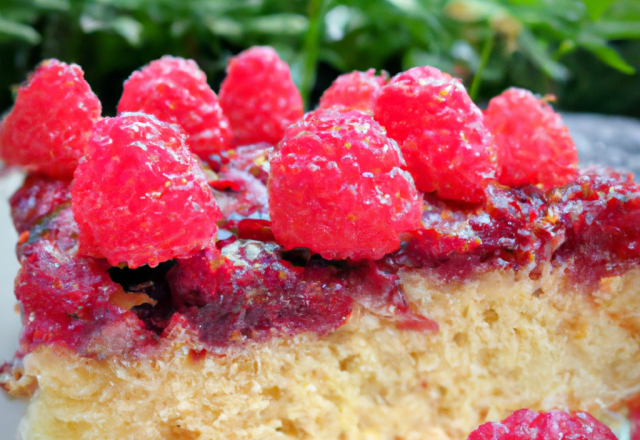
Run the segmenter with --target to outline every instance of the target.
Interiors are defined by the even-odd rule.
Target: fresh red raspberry
[[[339,110],[359,110],[373,115],[374,93],[388,82],[388,76],[385,71],[379,76],[375,76],[375,69],[370,69],[365,72],[360,72],[356,71],[338,76],[332,84],[323,94],[320,99],[319,109],[327,109],[331,108]]]
[[[206,76],[193,60],[164,56],[132,74],[124,84],[123,94],[118,105],[118,112],[140,112],[156,116],[161,121],[179,124],[188,135],[188,146],[191,151],[205,159],[210,155],[229,148],[232,134],[228,119],[223,113],[216,95],[207,83]]]
[[[53,59],[42,62],[29,77],[27,83],[19,88],[14,107],[4,121],[0,136],[0,157],[9,165],[21,166],[29,171],[41,173],[58,178],[70,178],[84,152],[94,124],[101,116],[101,104],[84,78],[84,73],[78,65],[64,63]]]
[[[69,203],[71,199],[69,190],[70,180],[62,180],[52,179],[42,175],[32,174],[27,177],[23,185],[10,199],[11,210],[11,214],[15,228],[20,233],[30,230],[39,219],[55,210],[61,206]]]
[[[139,113],[124,113],[115,118],[107,118],[97,123],[90,139],[86,158],[77,168],[71,194],[73,212],[79,228],[79,254],[106,258],[113,266],[125,261],[131,269],[146,264],[153,267],[164,261],[177,257],[185,257],[196,253],[216,238],[217,229],[216,223],[221,217],[220,211],[206,182],[206,178],[197,161],[186,148],[185,136],[178,126],[160,122],[155,117]]]
[[[569,132],[559,116],[549,104],[525,89],[511,88],[491,100],[485,112],[485,124],[494,136],[498,165],[498,181],[507,186],[533,185],[540,184],[546,189],[563,185],[575,180],[578,176],[577,166],[578,162],[577,150]]]
[[[278,242],[287,248],[306,247],[328,259],[377,259],[400,248],[398,233],[418,228],[422,203],[409,174],[399,168],[404,165],[396,144],[385,136],[384,130],[369,116],[356,110],[344,113],[324,111],[289,128],[271,161],[271,173],[268,184],[272,230]]]
[[[565,439],[580,440],[618,440],[608,427],[586,412],[572,412],[571,414],[560,411],[543,412],[539,413],[528,409],[517,410],[502,422],[491,422],[483,424],[469,435],[468,440],[561,440]]]
[[[469,97],[461,82],[435,68],[426,66],[413,68],[394,77],[377,95],[374,107],[375,118],[387,131],[388,136],[398,142],[407,163],[407,169],[412,175],[419,190],[426,192],[436,191],[441,198],[474,203],[484,200],[483,184],[494,176],[496,169],[491,136],[483,124],[483,115]]]
[[[227,76],[221,85],[220,96],[220,103],[231,124],[235,137],[235,145],[245,145],[263,142],[275,144],[282,139],[285,129],[303,117],[303,103],[299,92],[292,80],[288,65],[279,58],[275,50],[270,47],[251,47],[230,60],[227,69]]]

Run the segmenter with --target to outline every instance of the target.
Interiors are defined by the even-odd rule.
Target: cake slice
[[[232,62],[221,105],[211,120],[256,143],[244,146],[196,127],[197,144],[178,124],[211,108],[192,104],[201,95],[215,108],[216,97],[207,91],[195,64],[164,57],[132,77],[150,100],[128,98],[127,105],[144,104],[145,109],[130,108],[113,118],[96,119],[89,130],[77,127],[88,140],[85,149],[68,156],[80,160],[72,177],[32,167],[28,150],[16,160],[10,151],[20,143],[21,109],[34,87],[58,87],[31,79],[20,91],[0,137],[0,152],[7,162],[34,170],[11,200],[13,221],[21,237],[16,250],[22,267],[14,285],[24,321],[20,352],[0,370],[0,383],[10,395],[31,398],[19,432],[22,439],[429,439],[463,440],[483,422],[503,419],[517,409],[531,409],[480,429],[470,438],[497,438],[517,423],[521,434],[546,420],[585,424],[588,439],[612,438],[585,411],[614,426],[628,414],[627,403],[640,393],[640,253],[640,188],[629,175],[602,167],[578,171],[576,149],[549,104],[526,92],[508,91],[483,114],[471,101],[459,81],[433,68],[412,69],[391,79],[368,72],[342,77],[316,110],[296,122],[280,104],[298,108],[289,73],[270,50],[252,50]],[[82,100],[90,98],[77,67],[45,62],[34,75],[44,76],[48,68],[73,69]],[[45,117],[51,108],[32,107],[43,114],[45,131],[74,121]],[[250,119],[255,101],[274,108]],[[513,113],[524,108],[527,121],[516,125]],[[575,411],[569,416],[536,414],[550,410]],[[253,68],[266,79],[247,83]],[[167,107],[164,94],[182,102]],[[199,162],[187,149],[196,143]],[[161,116],[174,107],[179,115]]]

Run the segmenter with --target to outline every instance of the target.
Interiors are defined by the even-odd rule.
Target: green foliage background
[[[294,77],[309,106],[313,106],[321,93],[339,73],[373,67],[394,73],[418,65],[430,64],[461,77],[479,101],[485,101],[511,85],[525,87],[540,93],[555,93],[561,109],[640,115],[640,0],[155,0],[0,0],[0,111],[11,106],[11,86],[20,83],[40,60],[51,57],[82,65],[91,86],[102,100],[105,115],[113,114],[122,89],[122,83],[133,70],[164,54],[171,54],[195,59],[207,73],[210,82],[217,91],[228,58],[246,47],[257,44],[271,44],[291,66]]]

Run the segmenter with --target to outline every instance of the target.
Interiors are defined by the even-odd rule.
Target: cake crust
[[[426,270],[401,272],[403,289],[414,308],[438,321],[441,331],[428,334],[397,329],[394,324],[358,308],[347,324],[325,337],[310,332],[292,337],[277,337],[263,343],[231,347],[222,355],[198,351],[197,341],[186,331],[177,326],[155,354],[137,359],[111,358],[104,360],[90,359],[60,348],[41,346],[24,358],[23,384],[38,382],[38,389],[19,430],[23,440],[198,439],[427,439],[462,440],[481,422],[503,418],[517,408],[585,410],[611,422],[611,411],[623,410],[622,402],[640,392],[640,317],[632,311],[640,309],[636,286],[640,283],[640,270],[632,270],[621,276],[605,279],[594,293],[567,292],[563,268],[546,268],[536,281],[521,271],[491,271],[464,283],[441,283]],[[14,382],[13,394],[25,391]]]

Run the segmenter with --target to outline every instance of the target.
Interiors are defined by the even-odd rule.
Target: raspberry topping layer
[[[133,268],[148,264],[152,267],[170,259],[193,255],[215,240],[217,231],[216,221],[220,219],[220,211],[207,184],[207,180],[197,161],[186,148],[184,134],[178,126],[160,122],[152,116],[136,113],[125,113],[115,118],[105,118],[97,124],[89,143],[88,153],[76,171],[71,193],[74,215],[79,227],[79,255],[104,257],[114,266],[124,263]]]
[[[233,339],[265,340],[275,331],[279,334],[294,335],[303,331],[314,331],[321,334],[325,334],[343,325],[351,312],[351,299],[344,294],[345,282],[335,275],[335,269],[310,265],[305,268],[294,266],[279,256],[277,245],[250,241],[237,241],[222,248],[222,257],[216,249],[207,250],[187,260],[179,260],[177,266],[169,272],[168,280],[179,309],[199,329],[200,339],[214,347],[225,347]]]
[[[101,104],[84,78],[84,73],[78,65],[63,63],[57,60],[48,60],[41,63],[29,77],[27,83],[19,88],[14,107],[4,121],[0,133],[0,158],[9,165],[19,165],[31,172],[41,173],[56,178],[71,178],[79,160],[83,155],[94,124],[101,116]]]
[[[275,50],[269,47],[254,47],[246,50],[230,60],[227,69],[227,76],[221,85],[220,96],[220,103],[231,124],[235,137],[234,141],[236,145],[245,145],[265,142],[273,145],[281,140],[287,127],[303,117],[303,103],[299,92],[292,80],[289,66],[281,60]]]
[[[543,412],[539,413],[528,409],[522,409],[515,412],[501,422],[492,422],[483,424],[469,435],[468,440],[561,440],[565,439],[580,440],[618,440],[608,427],[600,422],[588,413],[584,412],[569,413],[558,411]]]
[[[562,122],[560,115],[554,112],[550,105],[527,90],[512,88],[491,100],[485,112],[485,124],[494,137],[498,162],[498,182],[509,186],[542,184],[545,189],[564,185],[577,179],[578,153],[567,128]]]
[[[63,180],[53,179],[42,175],[30,174],[26,179],[21,188],[14,194],[10,200],[12,219],[15,227],[19,234],[28,231],[33,228],[38,220],[44,216],[53,212],[54,210],[62,205],[69,204],[71,200],[71,196],[69,190],[70,180]]]
[[[320,258],[288,253],[274,243],[235,239],[217,243],[222,252],[212,247],[189,259],[180,259],[167,275],[177,313],[187,318],[197,330],[201,340],[218,350],[227,346],[230,341],[262,341],[274,334],[294,335],[306,331],[327,334],[344,324],[350,316],[355,303],[387,319],[395,319],[397,327],[426,332],[437,331],[437,324],[410,311],[406,300],[397,287],[398,277],[383,265],[370,262],[336,265]]]
[[[180,125],[188,136],[187,144],[190,150],[206,160],[210,154],[218,153],[230,147],[232,133],[228,119],[223,113],[216,95],[207,83],[205,73],[199,69],[194,61],[168,56],[164,56],[132,74],[124,84],[123,94],[118,105],[118,112],[140,112],[156,116],[159,120]]]
[[[306,119],[288,129],[271,160],[271,173],[268,186],[272,227],[276,240],[286,248],[306,247],[328,259],[377,259],[400,248],[399,233],[415,229],[418,225],[421,213],[421,202],[410,175],[400,168],[404,163],[395,143],[386,137],[384,131],[370,116],[358,111],[343,113],[326,111]]]
[[[128,353],[153,339],[154,335],[146,329],[144,323],[138,319],[134,313],[113,303],[125,295],[121,286],[111,280],[107,271],[109,267],[107,261],[90,258],[79,258],[61,250],[55,242],[43,239],[23,247],[21,261],[22,267],[16,279],[15,295],[20,302],[25,317],[20,346],[25,353],[42,344],[63,344],[83,354],[101,356]],[[126,298],[135,302],[129,305],[137,305],[134,298]]]
[[[484,198],[483,184],[494,177],[496,168],[491,135],[483,123],[483,115],[470,98],[460,80],[431,67],[416,67],[396,76],[377,93],[374,109],[374,117],[387,131],[388,136],[398,142],[407,163],[407,168],[413,177],[419,191],[436,192],[440,198],[472,203],[481,202]]]

